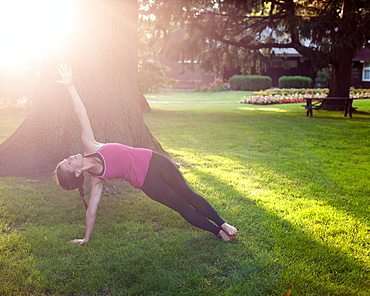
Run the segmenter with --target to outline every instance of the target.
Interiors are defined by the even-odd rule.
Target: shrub
[[[309,77],[299,76],[283,76],[278,79],[279,87],[280,88],[310,88],[312,84],[313,79]]]
[[[240,75],[235,75],[231,77],[229,81],[230,81],[230,88],[233,90],[241,90],[242,88],[242,82],[241,84],[242,78],[244,76]]]
[[[195,87],[195,91],[200,92],[211,92],[228,91],[229,89],[228,84],[224,82],[221,78],[217,78],[210,84],[212,85],[208,86],[201,80],[196,82]]]
[[[210,86],[210,90],[211,92],[228,91],[229,89],[228,84],[224,82],[221,78],[216,78],[213,83],[212,82]]]
[[[271,88],[271,83],[272,79],[270,77],[266,76],[248,75],[249,76],[239,75],[234,75],[234,76],[230,78],[230,88],[233,90],[254,91],[262,90],[266,89]]]
[[[200,92],[209,92],[210,90],[210,88],[201,80],[200,80],[195,83],[195,91]]]
[[[317,72],[317,76],[315,80],[316,86],[317,87],[321,87],[319,88],[325,87],[325,88],[329,87],[330,83],[331,73],[331,68],[328,67],[320,70]]]

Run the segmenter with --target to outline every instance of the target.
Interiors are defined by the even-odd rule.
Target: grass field
[[[316,111],[313,118],[306,117],[302,104],[258,106],[235,103],[245,94],[237,92],[211,93],[173,92],[146,95],[151,102],[152,112],[144,115],[147,124],[180,169],[193,188],[205,196],[224,218],[240,230],[233,243],[222,242],[213,235],[197,229],[182,220],[178,214],[144,196],[141,192],[121,183],[109,183],[105,194],[98,212],[97,223],[92,240],[87,245],[77,246],[68,241],[74,238],[81,238],[84,233],[84,210],[77,194],[61,190],[50,178],[18,177],[0,177],[0,295],[283,295],[292,287],[292,295],[370,295],[370,245],[369,204],[370,146],[369,134],[370,115],[355,113],[352,119],[344,118],[341,112]],[[19,113],[9,117],[0,109],[0,142],[10,135],[23,118]],[[370,112],[370,100],[364,100],[353,103],[359,110]],[[211,103],[193,103],[197,101],[220,101]]]

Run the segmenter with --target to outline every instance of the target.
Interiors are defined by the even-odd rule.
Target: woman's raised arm
[[[97,142],[94,137],[90,122],[84,105],[80,98],[78,93],[74,85],[73,80],[71,68],[64,65],[62,65],[57,69],[61,76],[61,80],[58,80],[57,83],[64,85],[67,89],[70,95],[73,111],[77,117],[80,125],[81,131],[81,140],[84,147],[86,153],[91,153],[96,151],[100,148],[102,144]]]

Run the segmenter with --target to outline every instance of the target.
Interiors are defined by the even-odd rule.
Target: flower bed
[[[241,99],[241,103],[249,104],[262,105],[273,104],[292,103],[296,103],[305,102],[304,98],[311,98],[315,101],[316,100],[327,97],[328,89],[312,89],[308,90],[296,89],[275,89],[273,90],[269,90],[258,92],[254,92],[251,96],[246,96]],[[350,97],[354,99],[361,99],[370,98],[370,89],[354,89],[350,91]]]

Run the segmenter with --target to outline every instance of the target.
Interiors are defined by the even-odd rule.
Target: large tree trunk
[[[344,56],[340,61],[332,64],[332,74],[330,83],[330,87],[328,97],[349,97],[350,82],[351,84],[352,63],[353,55],[349,54]]]
[[[71,154],[83,152],[80,137],[79,127],[70,105],[65,88],[55,82],[59,77],[56,68],[59,64],[64,63],[71,65],[76,87],[86,107],[97,140],[101,142],[118,142],[137,147],[146,147],[157,151],[164,152],[161,146],[154,138],[145,124],[140,109],[137,70],[137,0],[131,0],[92,0],[86,1],[80,0],[75,2],[75,22],[73,26],[73,31],[66,39],[64,44],[55,49],[50,49],[45,56],[39,87],[33,99],[32,105],[26,118],[14,134],[0,145],[0,175],[26,174],[54,169],[56,163]]]
[[[350,86],[351,82],[352,66],[352,61],[354,53],[351,49],[346,52],[342,53],[340,59],[338,59],[332,63],[332,72],[331,76],[330,87],[328,97],[349,97]],[[345,100],[324,100],[321,106],[323,106],[327,109],[331,106],[337,106],[332,110],[344,110],[345,106]]]
[[[332,73],[328,97],[349,97],[350,88],[352,71],[352,61],[356,53],[360,46],[353,43],[349,37],[355,30],[357,26],[356,19],[354,16],[357,11],[354,1],[350,0],[343,0],[341,25],[338,26],[338,31],[337,40],[332,41],[334,49],[331,54],[331,59]],[[334,105],[342,107],[334,109],[345,110],[345,100],[324,100],[321,106],[329,107]]]

